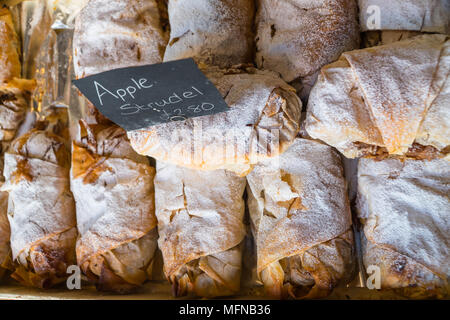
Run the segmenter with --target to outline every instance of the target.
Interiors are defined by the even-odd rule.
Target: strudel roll
[[[13,142],[5,155],[4,175],[6,181],[0,190],[9,192],[8,205],[8,217],[11,229],[11,239],[12,257],[15,264],[15,271],[11,276],[22,284],[42,288],[47,288],[65,280],[68,266],[76,264],[75,253],[75,246],[77,235],[74,200],[70,188],[69,172],[70,166],[70,152],[66,147],[63,140],[53,134],[46,131],[34,129]]]
[[[330,147],[314,141],[297,138],[288,150],[278,158],[264,161],[254,167],[253,171],[247,176],[248,205],[250,214],[252,231],[256,242],[257,262],[257,274],[267,293],[275,298],[318,298],[327,296],[335,286],[348,282],[354,274],[354,260],[353,235],[350,209],[340,155]]]
[[[253,68],[244,69],[229,69],[223,72],[216,69],[210,69],[205,73],[218,89],[231,109],[229,111],[180,121],[170,122],[128,132],[132,146],[138,153],[156,158],[158,160],[189,168],[207,170],[226,169],[231,170],[241,175],[248,173],[253,165],[263,158],[270,158],[279,155],[288,147],[299,131],[299,124],[301,112],[301,102],[296,95],[295,90],[273,73],[268,71],[260,71]]]
[[[105,71],[118,68],[157,63],[162,62],[164,51],[167,41],[167,35],[164,29],[164,0],[90,0],[80,12],[76,19],[73,42],[75,75],[80,78]]]
[[[290,82],[299,78],[304,86],[309,86],[315,81],[317,73],[321,67],[336,60],[342,52],[351,50],[359,47],[359,30],[357,14],[357,5],[355,0],[258,0],[258,9],[256,17],[257,32],[256,37],[256,43],[257,47],[256,60],[258,67],[273,70],[279,72],[285,81]]]
[[[358,194],[357,205],[359,217],[363,221],[364,231],[362,242],[364,264],[366,268],[373,266],[380,271],[379,278],[381,289],[391,289],[410,298],[442,298],[449,295],[450,291],[449,281],[450,277],[450,165],[447,159],[437,159],[429,161],[388,159],[379,162],[374,159],[360,159],[358,171]]]
[[[76,18],[73,41],[73,54],[75,77],[80,78],[114,69],[162,62],[165,49],[168,40],[167,21],[167,8],[164,0],[90,0]],[[90,122],[101,123],[111,123],[88,101],[88,112],[85,116]]]
[[[169,61],[192,57],[199,63],[217,66],[224,68],[243,63],[251,63],[253,59],[253,34],[252,30],[254,14],[254,0],[170,0],[168,4],[169,19],[171,29],[169,42],[164,57],[164,61]]]
[[[240,287],[242,244],[246,232],[243,222],[245,206],[243,195],[245,188],[245,179],[225,170],[207,171],[192,170],[175,166],[158,161],[155,181],[156,211],[158,222],[158,229],[160,237],[158,243],[163,255],[164,263],[164,271],[172,286],[174,295],[179,296],[191,294],[203,297],[210,297],[231,295],[237,293]]]
[[[150,166],[146,158],[138,155],[133,151],[126,137],[126,133],[119,126],[88,125],[80,121],[80,138],[72,144],[71,188],[75,198],[79,236],[76,247],[77,261],[83,271],[96,285],[98,290],[126,293],[135,289],[145,281],[151,278],[155,252],[157,248],[157,233],[154,203],[154,190],[153,181],[155,169]]]
[[[450,2],[446,0],[358,0],[360,11],[360,22],[362,31],[379,30],[403,30],[427,32],[433,32],[445,34],[450,33]]]
[[[444,35],[424,35],[386,45],[344,53],[338,61],[324,67],[309,99],[305,128],[312,138],[319,139],[335,147],[347,157],[372,156],[383,157],[390,155],[420,159],[428,159],[445,156],[449,152],[450,138],[450,83],[449,79],[450,61],[450,39]]]

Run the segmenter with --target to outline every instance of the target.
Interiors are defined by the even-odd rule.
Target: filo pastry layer
[[[353,233],[351,227],[351,215],[340,155],[330,147],[314,141],[297,138],[288,150],[276,159],[263,161],[247,176],[248,203],[252,229],[256,244],[257,256],[257,274],[269,295],[279,298],[319,298],[328,295],[336,285],[348,282],[353,274],[354,264]]]
[[[153,181],[155,169],[150,166],[146,158],[138,155],[133,151],[126,137],[125,131],[117,126],[88,125],[80,121],[80,138],[73,142],[71,180],[71,188],[75,197],[77,213],[77,223],[79,234],[76,250],[78,264],[86,275],[94,282],[99,290],[112,291],[124,293],[132,291],[145,281],[151,278],[155,252],[157,248],[157,237],[156,220],[154,212],[154,190]]]
[[[381,161],[370,159],[360,159],[358,171],[358,193],[357,204],[358,214],[363,223],[364,229],[362,241],[364,267],[375,266],[379,268],[381,289],[393,289],[399,293],[412,298],[442,298],[449,295],[450,264],[450,164],[445,158],[428,161],[388,159]]]
[[[379,30],[403,30],[427,32],[433,32],[445,34],[450,33],[450,2],[446,0],[358,0],[360,11],[360,22],[362,31]]]
[[[51,133],[34,129],[13,142],[5,155],[5,166],[4,173],[6,182],[0,190],[9,192],[8,205],[8,217],[11,229],[11,243],[12,255],[15,265],[15,270],[12,277],[25,285],[46,288],[65,280],[68,266],[76,264],[75,255],[75,246],[77,235],[74,200],[70,188],[69,172],[70,166],[70,153],[62,139]]]
[[[357,15],[357,6],[355,0],[294,0],[288,1],[266,0],[258,0],[258,9],[256,19],[257,30],[256,39],[257,46],[256,61],[259,68],[264,68],[280,72],[282,76],[286,81],[290,82],[300,77],[302,78],[314,75],[324,65],[336,60],[342,52],[351,50],[359,46],[359,29]]]
[[[158,160],[189,168],[205,170],[227,169],[235,172],[240,175],[244,175],[250,171],[252,166],[261,159],[274,157],[280,154],[288,147],[299,131],[299,125],[301,110],[301,102],[295,94],[295,90],[273,73],[268,71],[260,71],[253,68],[220,70],[211,68],[205,73],[217,88],[230,108],[225,112],[178,121],[166,123],[128,132],[131,144],[138,153],[156,158]]]
[[[170,0],[168,4],[168,11],[171,30],[169,42],[164,55],[164,61],[169,61],[192,57],[199,63],[218,66],[224,68],[243,63],[251,63],[253,59],[253,35],[252,31],[254,14],[254,0],[248,0]]]
[[[306,121],[306,130],[311,137],[321,140],[335,147],[349,158],[371,155],[375,156],[392,155],[422,159],[428,159],[446,156],[450,142],[450,40],[445,35],[425,35],[387,45],[344,53],[338,61],[323,68],[309,99]]]
[[[162,62],[165,46],[167,42],[167,35],[164,29],[164,10],[163,1],[155,0],[90,0],[76,18],[73,43],[75,75],[79,78],[118,68],[157,63]]]
[[[240,288],[242,244],[245,234],[245,227],[243,223],[245,204],[243,198],[246,183],[245,179],[225,170],[207,171],[193,170],[175,166],[158,161],[155,181],[156,201],[156,214],[158,219],[159,241],[159,247],[162,251],[164,262],[164,271],[173,288],[174,295],[179,296],[190,294],[205,297],[225,296],[237,293]]]

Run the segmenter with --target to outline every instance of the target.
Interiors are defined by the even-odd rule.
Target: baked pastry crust
[[[353,274],[354,264],[353,233],[351,227],[351,216],[343,170],[339,154],[330,147],[314,141],[297,138],[287,151],[278,158],[264,161],[257,165],[247,177],[248,204],[257,253],[257,274],[268,294],[277,298],[285,297],[300,298],[319,298],[328,295],[335,286],[350,281]]]
[[[433,32],[445,34],[450,34],[450,3],[446,0],[429,0],[425,1],[419,0],[358,0],[360,11],[360,22],[362,31],[377,30],[403,30],[427,32]],[[370,23],[374,16],[373,6],[377,6],[380,11],[379,25],[377,26]]]
[[[450,205],[450,165],[446,159],[437,159],[428,161],[388,159],[381,161],[370,159],[360,159],[358,171],[358,195],[357,204],[358,214],[364,225],[363,243],[363,258],[365,266],[374,265],[381,269],[381,289],[393,289],[403,295],[413,298],[441,298],[448,296],[450,288],[449,284],[450,270],[448,262],[450,258],[450,224],[448,209]]]
[[[251,169],[252,165],[264,158],[270,158],[279,155],[288,147],[299,131],[299,125],[301,110],[301,102],[295,94],[295,90],[274,74],[270,72],[257,70],[253,68],[244,69],[230,69],[223,71],[216,69],[209,69],[205,73],[218,89],[231,109],[226,112],[179,121],[166,123],[128,132],[131,144],[138,153],[156,158],[158,160],[193,169],[208,170],[227,169],[235,172],[240,175],[246,175]]]
[[[259,4],[256,19],[257,30],[256,41],[257,45],[256,62],[259,68],[264,68],[279,72],[287,82],[313,75],[323,66],[337,59],[342,52],[351,50],[359,47],[359,29],[357,15],[357,6],[355,0],[294,0],[288,1],[266,0],[258,0]]]
[[[169,61],[192,57],[199,63],[227,68],[242,63],[251,63],[253,59],[253,32],[254,4],[253,0],[172,0],[167,3],[171,30],[170,40],[164,55],[164,61]]]
[[[94,282],[99,290],[127,293],[135,289],[145,281],[151,279],[154,257],[157,247],[157,239],[156,218],[154,212],[154,191],[153,180],[156,170],[150,166],[147,159],[136,154],[129,144],[124,130],[117,126],[89,125],[80,121],[80,138],[72,144],[71,188],[76,202],[79,236],[76,248],[78,264],[86,275]]]
[[[450,102],[450,83],[449,78],[450,40],[445,35],[425,35],[387,45],[344,53],[338,61],[322,68],[319,78],[311,93],[309,101],[305,128],[312,138],[319,139],[335,147],[347,157],[352,158],[368,155],[375,156],[384,154],[415,158],[416,150],[422,148],[433,149],[433,157],[441,157],[448,153],[450,130]]]
[[[163,56],[168,37],[164,29],[163,14],[158,0],[90,0],[77,17],[75,26],[73,43],[74,53],[74,65],[76,78],[81,78],[94,74],[118,68],[158,63],[162,61]]]
[[[77,16],[74,30],[73,45],[74,72],[77,78],[81,78],[113,69],[157,63],[162,62],[165,48],[168,40],[167,23],[167,9],[164,0],[90,0]],[[110,120],[103,116],[90,101],[87,101],[88,111],[84,118],[94,123],[112,124]]]
[[[193,170],[175,166],[158,161],[155,181],[156,213],[158,220],[158,229],[160,237],[158,243],[164,257],[164,271],[173,288],[174,295],[179,296],[189,294],[205,297],[232,295],[239,291],[240,286],[242,243],[246,232],[243,222],[245,206],[243,195],[245,188],[245,178],[241,178],[230,172],[224,170],[204,171]]]
[[[47,288],[65,280],[67,267],[76,263],[75,258],[75,243],[77,235],[75,216],[75,209],[73,197],[70,191],[69,177],[70,157],[69,152],[60,138],[48,132],[34,129],[13,142],[5,155],[5,168],[4,173],[6,181],[1,190],[9,192],[8,205],[8,217],[11,229],[11,241],[12,257],[15,263],[15,270],[12,277],[25,285]]]

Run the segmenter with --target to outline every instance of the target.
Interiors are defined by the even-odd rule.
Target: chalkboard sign
[[[103,115],[128,131],[144,128],[162,123],[185,120],[189,118],[208,115],[226,111],[230,109],[217,89],[199,69],[192,58],[150,65],[122,68],[105,72],[72,81],[78,88]]]

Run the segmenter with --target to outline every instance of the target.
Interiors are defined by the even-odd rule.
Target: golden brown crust
[[[350,228],[347,232],[336,238],[310,248],[301,254],[288,257],[271,264],[261,272],[261,277],[267,294],[272,297],[278,299],[315,299],[327,297],[337,285],[348,283],[353,277],[355,273],[355,256],[353,240],[353,233]]]

